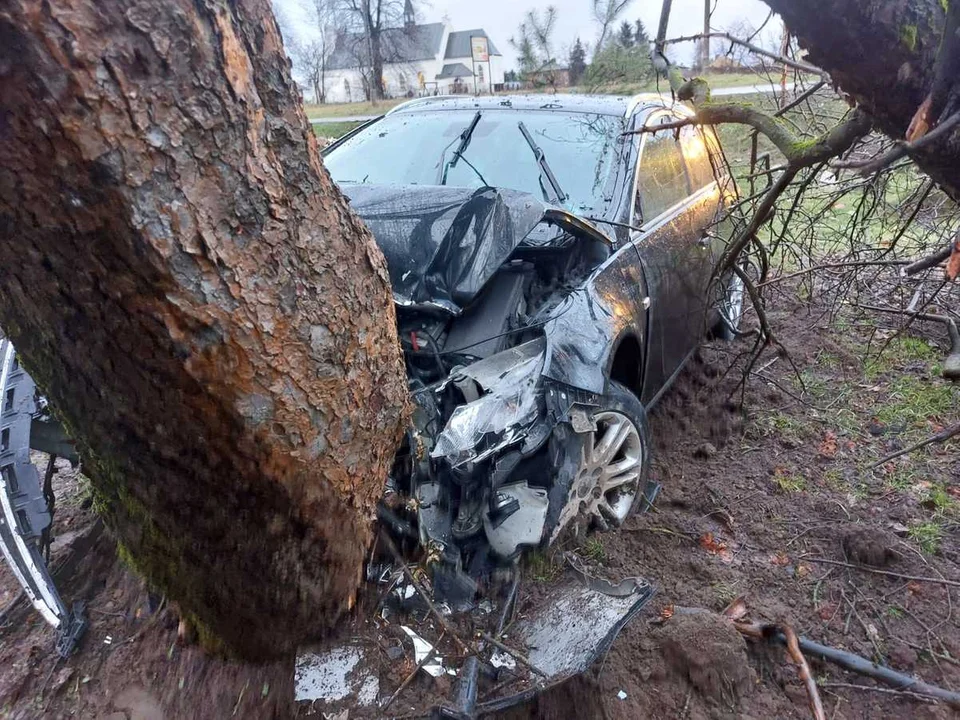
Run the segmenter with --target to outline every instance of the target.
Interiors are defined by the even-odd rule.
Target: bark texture
[[[936,59],[944,29],[946,0],[764,0],[770,7],[780,13],[789,28],[809,52],[809,61],[828,71],[836,84],[874,118],[877,128],[892,138],[903,139],[915,113],[933,86],[936,72]],[[960,133],[954,132],[950,139],[920,153],[916,158],[919,165],[955,199],[960,199]]]
[[[373,511],[404,423],[406,395],[385,261],[322,167],[267,0],[8,0],[0,10],[0,323],[78,441],[101,509],[130,561],[198,623],[203,639],[251,660],[281,655],[307,636],[320,635],[352,602],[371,535]]]

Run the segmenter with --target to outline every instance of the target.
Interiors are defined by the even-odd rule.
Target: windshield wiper
[[[454,168],[469,144],[474,130],[481,119],[482,111],[477,111],[469,124],[461,133],[459,137],[460,141],[454,152],[451,160],[446,163],[443,162],[446,150],[449,146],[445,147],[441,155],[441,169],[438,175],[438,185],[445,185],[449,169]]]
[[[541,148],[537,146],[532,136],[522,121],[519,121],[518,126],[526,141],[533,152],[540,169],[540,180],[542,186],[545,179],[550,186],[554,193],[556,203],[561,204],[569,197],[564,193],[549,166],[546,159],[545,154]],[[544,187],[544,193],[546,196],[546,190]]]

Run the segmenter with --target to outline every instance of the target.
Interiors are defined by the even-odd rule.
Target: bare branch
[[[942,138],[948,136],[956,126],[960,124],[960,113],[955,113],[945,120],[934,130],[911,143],[899,142],[887,153],[880,157],[866,161],[835,161],[830,165],[838,169],[857,169],[860,175],[865,176],[870,175],[901,158],[910,155]]]
[[[755,54],[772,59],[786,66],[825,78],[826,74],[824,70],[811,64],[791,59],[780,54],[774,53],[754,44],[736,37],[726,32],[711,32],[662,40],[662,45],[666,45],[715,38],[723,39],[746,48]]]

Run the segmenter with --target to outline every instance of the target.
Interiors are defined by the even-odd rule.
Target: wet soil
[[[765,353],[744,388],[730,362],[750,348],[750,339],[707,347],[651,416],[655,455],[653,474],[664,486],[654,511],[631,518],[623,528],[559,547],[580,553],[584,563],[607,576],[644,576],[656,584],[659,593],[590,673],[502,716],[506,718],[808,718],[807,698],[795,668],[782,648],[745,640],[714,612],[744,595],[752,620],[790,623],[800,635],[871,658],[935,684],[960,691],[960,628],[955,611],[956,587],[871,573],[819,561],[853,562],[897,574],[960,580],[957,522],[960,499],[960,442],[935,445],[870,470],[869,463],[960,419],[960,394],[935,375],[939,350],[922,351],[929,335],[909,352],[894,351],[865,375],[864,359],[889,332],[884,328],[828,324],[819,309],[783,298],[770,311],[790,358]],[[151,595],[117,558],[108,534],[102,533],[58,579],[67,600],[86,599],[91,624],[77,654],[61,661],[52,653],[53,633],[23,602],[4,612],[0,624],[0,716],[7,718],[287,718],[303,713],[292,706],[292,662],[252,667],[205,656],[178,633],[177,609]],[[955,718],[948,707],[872,690],[869,680],[811,660],[829,718]],[[52,564],[55,569],[84,541],[94,519],[77,474],[64,464],[56,480],[60,499]],[[0,608],[9,608],[19,592],[5,567],[0,567]],[[401,679],[412,665],[407,647],[405,653],[388,677]],[[416,697],[434,690],[420,677],[405,691]],[[944,392],[951,403],[923,404],[928,391]],[[543,574],[553,560],[548,553],[535,571]],[[535,581],[527,591],[535,596],[543,587]]]

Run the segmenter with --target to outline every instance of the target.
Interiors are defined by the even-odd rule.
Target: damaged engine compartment
[[[435,599],[459,612],[472,609],[480,587],[498,567],[510,566],[526,550],[552,541],[577,512],[571,490],[581,455],[578,444],[581,435],[597,428],[589,410],[599,405],[599,388],[578,387],[550,378],[571,376],[563,367],[570,351],[551,340],[551,333],[569,313],[603,310],[603,300],[585,280],[611,253],[612,240],[578,218],[516,191],[492,189],[422,188],[351,185],[343,187],[355,210],[372,230],[387,259],[397,306],[397,323],[414,407],[413,422],[396,457],[378,512],[381,522],[399,539],[419,547],[431,571]],[[657,488],[639,488],[651,502]],[[591,343],[589,332],[579,342]]]

